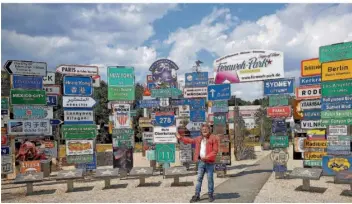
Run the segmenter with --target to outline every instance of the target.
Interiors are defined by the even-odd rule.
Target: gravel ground
[[[180,182],[187,182],[188,186],[176,187],[171,187],[172,179],[163,179],[161,175],[155,176],[146,179],[146,183],[150,182],[154,184],[153,186],[143,187],[137,187],[139,180],[137,179],[112,179],[111,184],[115,187],[112,189],[101,190],[104,188],[104,181],[102,180],[86,182],[75,182],[73,187],[78,188],[78,191],[66,193],[66,183],[61,183],[54,181],[50,181],[34,184],[34,189],[37,193],[31,196],[25,196],[25,185],[3,184],[8,182],[2,182],[1,197],[1,202],[20,202],[24,203],[31,202],[61,202],[83,202],[87,203],[96,202],[164,202],[189,202],[190,198],[194,195],[196,180],[196,175],[180,178]],[[233,160],[233,168],[227,172],[229,174],[238,173],[245,170],[247,166],[253,164],[270,153],[269,151],[265,151],[256,153],[258,157],[256,160],[241,161],[237,162]],[[141,154],[135,153],[135,162],[139,164],[138,166],[149,166],[149,162],[145,158],[141,157]],[[214,175],[215,186],[217,186],[229,178],[218,178]],[[204,193],[206,193],[207,187],[207,180],[205,177],[203,184]],[[176,165],[179,164],[177,157],[176,159]],[[177,190],[177,196],[175,196],[175,190]]]
[[[352,198],[340,195],[343,190],[350,189],[350,186],[346,184],[333,184],[333,177],[322,176],[320,180],[316,181],[312,180],[310,183],[312,187],[327,188],[324,193],[314,193],[297,191],[295,190],[298,186],[302,185],[302,179],[275,179],[275,174],[273,173],[261,190],[257,196],[254,202],[257,203],[322,203],[352,203]],[[289,171],[296,167],[303,167],[303,161],[297,160],[293,160],[292,154],[290,154],[290,159],[288,162],[288,169]],[[293,150],[291,145],[289,153],[292,153]]]

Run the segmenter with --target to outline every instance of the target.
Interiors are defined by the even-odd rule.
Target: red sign
[[[147,75],[147,82],[153,82],[152,75]]]
[[[20,164],[20,171],[21,173],[34,172],[41,172],[41,169],[40,160],[36,160],[34,161],[22,161]]]
[[[267,116],[270,117],[290,117],[291,115],[291,107],[289,106],[280,106],[278,107],[268,107],[267,110]]]
[[[7,128],[1,128],[1,145],[7,145],[7,134],[6,136],[7,132]]]

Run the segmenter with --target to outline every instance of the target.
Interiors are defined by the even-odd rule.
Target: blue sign
[[[137,102],[137,107],[142,108],[148,108],[159,107],[160,105],[160,103],[158,99],[154,99],[150,100],[141,100]]]
[[[331,176],[336,175],[337,172],[344,171],[352,172],[352,156],[323,156],[322,159],[322,167],[324,174],[324,175]]]
[[[287,167],[285,165],[275,164],[274,165],[273,171],[276,172],[286,172],[287,171]]]
[[[206,116],[204,115],[206,115],[204,110],[191,110],[190,113],[190,121],[195,122],[202,122],[206,121]]]
[[[321,119],[321,109],[314,109],[310,110],[304,110],[303,113],[303,119],[306,120],[317,120]]]
[[[176,106],[185,105],[189,105],[189,100],[187,99],[172,99],[171,102],[171,106]]]
[[[91,163],[87,163],[86,166],[86,170],[93,170],[97,168],[96,156],[94,152],[93,154],[93,161]]]
[[[1,115],[9,115],[9,110],[1,110]]]
[[[188,99],[188,104],[186,104],[190,106],[190,109],[197,110],[204,110],[205,108],[205,99],[203,98],[201,99]]]
[[[321,109],[322,111],[329,110],[351,110],[352,108],[352,102],[348,103],[338,103],[330,104],[324,103],[321,105]]]
[[[159,116],[155,116],[155,119],[156,125],[164,127],[168,127],[173,125],[175,121],[175,116],[173,115],[163,115]]]
[[[58,96],[56,95],[47,95],[47,105],[50,106],[57,106],[58,104]]]
[[[283,79],[265,80],[264,83],[264,95],[268,95],[283,94],[290,94],[294,93],[294,78],[290,79]]]
[[[63,122],[61,120],[57,119],[51,119],[50,122],[51,125],[59,125]]]
[[[3,146],[5,147],[1,147],[1,153],[2,157],[4,155],[9,155],[10,153],[10,147],[8,146]]]
[[[300,77],[300,86],[311,85],[316,85],[321,84],[321,76],[313,76],[311,77]]]
[[[230,99],[231,95],[231,88],[230,84],[222,84],[220,85],[209,85],[208,88],[208,100],[226,100]]]
[[[272,123],[272,133],[283,133],[287,131],[287,128],[285,120],[273,120]]]
[[[204,87],[208,86],[208,72],[194,72],[192,73],[186,73],[185,76],[185,87]]]
[[[14,75],[13,78],[13,88],[18,89],[43,89],[43,77],[41,76],[18,76]]]
[[[63,85],[64,95],[68,95],[85,96],[91,96],[92,94],[93,89],[92,86],[92,78],[88,76],[64,76]]]
[[[152,82],[148,82],[147,85],[147,87],[149,90],[157,88],[156,87],[156,85]]]

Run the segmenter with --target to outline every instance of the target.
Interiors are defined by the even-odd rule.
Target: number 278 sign
[[[155,119],[156,122],[158,126],[167,127],[168,127],[173,125],[175,120],[175,116],[170,112],[171,113],[160,113],[156,114]]]

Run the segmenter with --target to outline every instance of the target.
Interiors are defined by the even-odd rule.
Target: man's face
[[[208,136],[209,132],[209,128],[205,126],[206,127],[202,127],[201,130],[201,132],[203,136]]]

